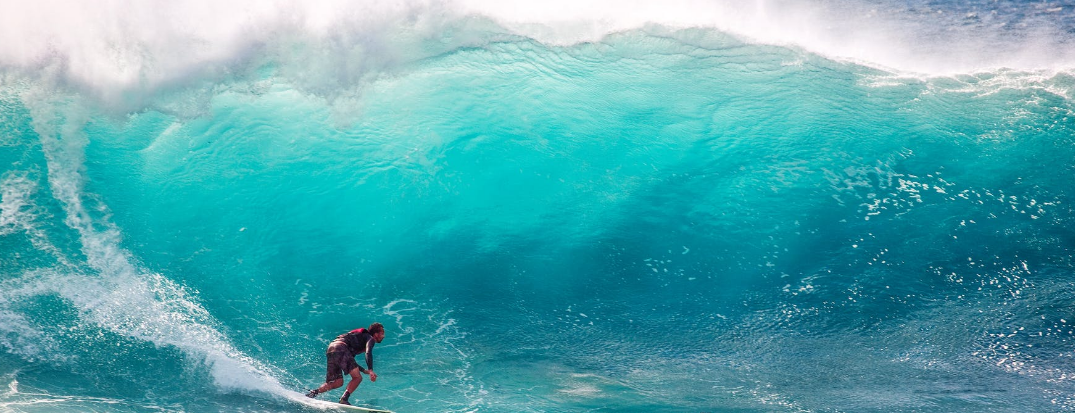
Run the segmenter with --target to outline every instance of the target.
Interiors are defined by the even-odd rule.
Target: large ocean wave
[[[377,351],[379,382],[364,382],[353,399],[402,411],[922,411],[1072,411],[1072,247],[1074,243],[1075,116],[1070,4],[694,2],[612,4],[437,2],[374,4],[274,2],[222,4],[117,2],[104,7],[46,2],[5,7],[0,41],[0,350],[0,411],[285,411],[306,408],[288,398],[321,382],[324,345],[337,334],[375,320],[390,332]]]

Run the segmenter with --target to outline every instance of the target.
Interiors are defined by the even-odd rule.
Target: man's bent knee
[[[349,372],[349,373],[352,378],[352,380],[360,382],[362,381],[362,376],[361,371],[357,368],[353,369]]]

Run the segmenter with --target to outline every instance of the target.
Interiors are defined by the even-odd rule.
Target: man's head
[[[374,322],[369,326],[368,331],[373,337],[378,344],[384,339],[385,333],[384,328],[382,324],[377,322]]]

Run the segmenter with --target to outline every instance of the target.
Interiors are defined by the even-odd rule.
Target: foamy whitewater
[[[0,412],[315,412],[296,392],[319,386],[325,376],[325,346],[338,334],[379,320],[388,334],[375,351],[377,382],[364,381],[350,401],[400,412],[1075,412],[1075,3],[1068,1],[594,1],[488,2],[479,0],[366,2],[0,1]]]

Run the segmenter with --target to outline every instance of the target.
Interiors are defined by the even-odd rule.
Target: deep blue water
[[[828,2],[813,5],[758,2],[772,10],[817,7],[816,24],[843,7],[866,25],[787,26],[778,13],[762,15],[793,33],[775,42],[730,29],[660,21],[564,42],[561,22],[519,24],[467,11],[443,18],[443,5],[416,5],[389,23],[313,34],[287,25],[258,34],[227,56],[202,59],[214,43],[195,38],[184,51],[150,37],[114,6],[93,30],[54,39],[41,55],[0,47],[0,385],[0,412],[316,411],[287,398],[324,380],[324,348],[335,335],[379,320],[388,336],[375,350],[378,382],[364,381],[351,401],[404,412],[641,411],[726,412],[1035,412],[1075,410],[1075,58],[1075,4],[1060,2]],[[845,28],[875,48],[841,56],[841,43],[814,43],[811,29]]]

